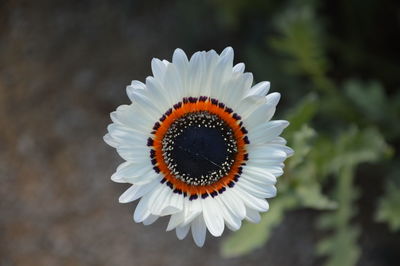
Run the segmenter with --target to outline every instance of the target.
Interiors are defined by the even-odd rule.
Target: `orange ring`
[[[191,198],[198,198],[195,195],[215,196],[217,192],[222,193],[227,186],[233,186],[238,177],[241,173],[241,167],[248,158],[245,147],[249,142],[246,134],[247,132],[240,121],[240,116],[232,112],[232,109],[228,108],[223,104],[214,99],[203,96],[196,98],[184,98],[182,102],[174,105],[174,108],[169,109],[163,116],[160,121],[155,123],[153,134],[153,138],[149,138],[148,142],[148,146],[154,147],[151,151],[150,156],[154,165],[154,171],[163,173],[164,179],[160,182],[164,183],[167,182],[167,185],[176,192],[192,196]],[[237,146],[237,152],[232,166],[228,174],[224,176],[214,183],[209,185],[197,186],[188,184],[180,180],[173,175],[164,160],[162,148],[163,148],[162,141],[172,123],[187,113],[197,112],[206,111],[212,114],[219,116],[233,131]]]

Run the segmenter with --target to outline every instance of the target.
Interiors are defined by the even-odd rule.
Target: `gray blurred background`
[[[190,54],[198,50],[214,49],[219,52],[228,45],[235,48],[235,62],[251,60],[248,70],[256,72],[256,79],[275,79],[264,74],[266,70],[259,66],[249,47],[265,42],[264,32],[268,32],[268,15],[257,12],[258,0],[253,9],[235,21],[220,10],[219,1],[207,1],[203,3],[192,1],[49,1],[2,1],[0,3],[0,265],[210,265],[321,265],[322,259],[314,255],[314,246],[320,235],[314,230],[315,211],[305,209],[291,212],[277,228],[267,244],[248,255],[232,259],[223,259],[219,252],[221,239],[208,237],[204,248],[197,248],[190,237],[182,241],[177,240],[174,232],[165,232],[167,220],[163,219],[148,227],[133,222],[132,215],[136,203],[123,205],[118,203],[118,197],[129,185],[111,183],[110,176],[121,161],[113,149],[107,146],[102,139],[110,122],[109,115],[116,107],[129,101],[124,89],[133,79],[144,80],[150,73],[150,61],[154,57],[170,60],[174,49],[180,47]],[[364,222],[369,233],[361,238],[361,246],[365,249],[359,265],[388,265],[400,259],[394,250],[400,246],[398,235],[388,234],[384,226]],[[273,12],[283,7],[276,0],[269,10]],[[278,79],[271,90],[288,85]],[[282,109],[290,104],[283,98]],[[394,84],[399,80],[393,79],[388,82]],[[278,118],[283,113],[278,109]]]

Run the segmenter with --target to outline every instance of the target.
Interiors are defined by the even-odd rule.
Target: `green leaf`
[[[349,130],[340,135],[335,144],[335,156],[332,161],[330,166],[332,171],[333,172],[345,166],[355,166],[361,163],[368,162],[375,162],[391,155],[392,151],[390,147],[389,148],[380,132],[373,128],[369,128],[362,130],[352,126]]]
[[[358,115],[351,120],[358,121],[359,124],[374,124],[381,129],[381,130],[385,135],[387,139],[397,139],[400,132],[400,123],[391,123],[400,117],[400,93],[395,94],[388,98],[383,87],[380,82],[376,81],[363,82],[358,80],[353,79],[346,82],[344,85],[345,94],[350,101],[349,103]]]
[[[311,208],[319,210],[331,210],[337,208],[337,203],[328,198],[326,195],[322,194],[322,188],[320,184],[316,182],[311,183],[313,184],[299,186],[296,190],[296,192],[298,196],[301,201],[300,205],[309,208]]]
[[[355,226],[342,228],[332,236],[325,239],[318,243],[317,248],[317,253],[320,255],[324,255],[329,256],[324,266],[351,266],[356,265],[361,252],[359,247],[357,247],[356,243],[359,236],[359,229]]]
[[[284,132],[284,136],[287,138],[291,138],[294,133],[301,129],[304,125],[309,123],[314,117],[318,110],[318,99],[315,94],[311,93],[303,98],[297,105],[286,114],[286,120],[290,121],[290,125]]]
[[[330,165],[335,156],[335,149],[336,149],[335,145],[336,145],[332,138],[324,135],[320,134],[315,141],[308,160],[312,161],[314,166],[315,166],[315,170],[319,183],[323,182],[331,173],[331,169]]]
[[[400,171],[400,167],[397,168],[389,179],[392,180],[387,182],[385,192],[383,196],[379,201],[379,204],[376,213],[376,220],[380,222],[386,222],[389,226],[392,231],[396,231],[400,230],[400,182],[394,182],[399,181]],[[396,162],[399,166],[400,162]]]
[[[309,77],[313,83],[315,88],[333,96],[335,88],[332,83],[327,77],[326,74],[329,68],[328,60],[325,54],[324,39],[322,24],[317,18],[313,5],[304,4],[290,8],[280,15],[276,20],[276,24],[279,37],[273,37],[268,40],[271,47],[286,56],[282,59],[284,70],[289,73],[305,76]]]
[[[323,76],[327,69],[327,60],[324,55],[324,50],[321,44],[322,36],[322,32],[318,25],[314,10],[309,6],[303,6],[287,10],[286,12],[277,19],[277,28],[281,35],[280,37],[272,38],[270,41],[271,46],[277,50],[292,57],[286,63],[286,69],[295,73],[304,73],[313,76]]]
[[[292,158],[288,161],[288,167],[286,168],[293,169],[303,162],[306,158],[307,154],[311,151],[312,140],[315,138],[316,134],[314,130],[308,126],[307,125],[303,125],[301,129],[294,133],[290,141],[290,144],[292,148],[296,151]]]
[[[387,115],[387,103],[388,101],[384,92],[384,89],[380,83],[376,81],[371,81],[367,83],[362,82],[357,80],[348,80],[344,86],[346,95],[354,104],[365,118],[373,121],[377,121],[381,120],[383,116]]]
[[[354,170],[358,164],[365,162],[375,162],[382,159],[384,155],[390,154],[390,150],[383,137],[376,129],[372,128],[361,130],[353,126],[339,135],[336,141],[332,143],[331,156],[330,160],[325,161],[328,168],[325,172],[334,174],[337,181],[335,190],[338,207],[334,212],[323,215],[319,220],[319,228],[332,231],[333,233],[318,244],[317,248],[318,254],[327,256],[326,266],[351,266],[356,264],[360,253],[360,249],[357,245],[357,240],[359,233],[358,227],[351,225],[351,219],[355,214],[357,210],[354,202],[358,195],[358,190],[353,186]]]
[[[360,255],[360,249],[357,245],[357,239],[359,235],[359,231],[358,227],[350,225],[351,219],[355,213],[355,208],[354,203],[358,193],[354,193],[353,181],[354,173],[353,167],[349,166],[344,166],[338,172],[338,181],[336,189],[336,195],[338,203],[338,209],[331,213],[328,213],[322,216],[319,221],[319,227],[324,229],[333,230],[333,233],[319,242],[317,246],[317,254],[327,256],[325,266],[352,266],[356,264]]]

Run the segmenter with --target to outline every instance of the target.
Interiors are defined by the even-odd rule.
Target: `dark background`
[[[228,45],[235,49],[235,62],[246,62],[248,71],[254,71],[256,79],[272,81],[272,91],[291,92],[296,89],[273,75],[277,70],[264,69],[254,52],[268,53],[269,49],[264,46],[266,36],[274,33],[269,18],[288,5],[288,1],[255,1],[251,4],[243,4],[239,1],[176,1],[4,1],[0,2],[0,265],[258,265],[321,265],[322,259],[314,255],[314,246],[320,235],[313,226],[316,211],[302,210],[291,212],[274,232],[268,244],[252,253],[241,258],[223,259],[219,254],[220,239],[208,238],[203,249],[195,247],[190,236],[182,241],[177,240],[173,232],[165,232],[167,219],[163,219],[148,227],[133,222],[132,215],[136,203],[120,205],[117,198],[129,186],[110,182],[110,176],[121,161],[114,150],[107,146],[102,139],[110,122],[109,115],[117,106],[128,102],[124,87],[135,79],[143,81],[150,73],[150,62],[153,57],[170,60],[174,49],[180,47],[189,55],[198,50],[214,49],[219,52]],[[347,44],[352,56],[347,58],[331,49],[329,56],[332,61],[332,75],[337,81],[350,74],[363,78],[371,76],[383,81],[391,95],[399,88],[400,79],[399,64],[399,28],[400,12],[396,1],[370,1],[330,1],[317,9],[331,35]],[[367,233],[359,239],[363,252],[358,265],[393,265],[400,260],[398,249],[400,245],[399,235],[390,233],[385,225],[370,222],[372,199],[360,198],[361,212],[359,220]],[[383,192],[381,182],[368,186],[373,177],[367,175],[357,183],[365,184],[372,198]],[[283,98],[278,118],[301,92]]]

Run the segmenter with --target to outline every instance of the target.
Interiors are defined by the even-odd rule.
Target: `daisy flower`
[[[190,230],[196,244],[200,247],[204,245],[207,229],[214,237],[222,236],[225,226],[234,231],[239,229],[243,219],[256,223],[260,221],[260,212],[266,212],[270,208],[266,199],[276,196],[275,184],[279,176],[283,174],[284,160],[293,153],[286,145],[286,140],[278,136],[289,123],[283,120],[271,121],[280,97],[279,93],[274,92],[267,95],[270,83],[265,81],[252,86],[253,78],[252,73],[244,73],[244,63],[233,66],[233,49],[229,46],[218,55],[214,50],[196,52],[189,60],[181,49],[175,49],[171,63],[165,60],[153,59],[151,65],[153,76],[147,77],[145,83],[134,81],[127,88],[127,94],[132,103],[128,105],[121,105],[110,115],[113,123],[108,126],[108,133],[104,137],[105,142],[116,149],[119,155],[126,161],[119,166],[111,178],[115,182],[133,184],[118,198],[122,204],[140,199],[134,212],[134,221],[149,225],[162,216],[170,216],[167,231],[176,230],[177,239],[184,239]]]

